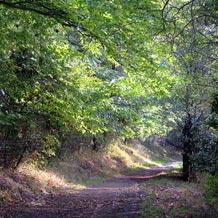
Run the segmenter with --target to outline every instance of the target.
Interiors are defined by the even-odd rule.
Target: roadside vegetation
[[[218,217],[218,213],[217,182],[218,180],[213,177],[205,175],[201,175],[200,182],[186,182],[182,181],[181,176],[178,176],[178,170],[176,174],[171,172],[165,175],[161,175],[148,181],[144,185],[145,195],[145,199],[143,207],[144,210],[142,218],[207,218],[211,217],[216,218]],[[181,168],[179,175],[181,175]]]
[[[5,170],[0,172],[0,204],[12,203],[15,201],[36,201],[43,194],[54,192],[73,192],[84,188],[93,184],[101,183],[103,181],[113,176],[134,171],[141,169],[147,169],[151,167],[158,166],[173,161],[177,161],[181,159],[180,152],[175,150],[173,147],[164,147],[157,145],[148,147],[138,140],[132,140],[128,143],[125,143],[121,140],[116,140],[101,151],[97,152],[87,149],[81,153],[78,152],[70,155],[65,155],[60,159],[53,159],[48,166],[40,168],[34,161],[22,164],[16,171]]]
[[[0,180],[0,204],[17,201],[28,201],[32,199],[40,199],[40,195],[58,190],[77,189],[120,173],[165,163],[172,159],[177,159],[177,149],[182,150],[182,181],[203,183],[204,196],[216,205],[218,185],[218,70],[218,26],[217,17],[218,11],[217,0],[133,0],[99,1],[83,0],[65,1],[53,0],[35,1],[1,0],[0,5]],[[176,216],[175,211],[169,206],[170,216]],[[169,144],[174,148],[173,155],[169,154]],[[187,213],[181,211],[181,216],[192,216]],[[133,139],[143,140],[142,145]],[[188,210],[185,202],[182,211]],[[161,137],[166,137],[166,141],[161,141]],[[194,188],[193,195],[198,192]],[[116,140],[120,138],[124,141]]]

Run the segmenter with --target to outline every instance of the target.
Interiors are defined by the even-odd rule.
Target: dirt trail
[[[0,218],[137,218],[141,217],[142,209],[142,204],[144,200],[144,194],[142,184],[144,181],[155,176],[160,173],[169,169],[173,164],[173,163],[160,167],[158,167],[146,170],[142,170],[125,176],[118,177],[108,180],[102,184],[90,187],[74,194],[61,194],[44,196],[41,200],[41,205],[38,205],[11,209],[13,211],[2,216],[0,213]]]

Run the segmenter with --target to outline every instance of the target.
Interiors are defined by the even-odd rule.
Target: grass
[[[73,156],[67,156],[63,161],[52,166],[52,170],[64,177],[67,182],[80,184],[84,185],[88,184],[89,185],[97,183],[102,181],[113,176],[125,173],[132,172],[139,169],[146,169],[151,167],[158,166],[179,158],[179,155],[175,155],[175,150],[173,151],[168,148],[164,148],[156,146],[159,150],[157,155],[154,149],[149,153],[149,149],[138,141],[135,140],[129,144],[125,144],[118,140],[113,142],[105,149],[99,152],[96,152],[88,150],[86,152],[74,154]],[[159,153],[163,148],[168,155],[164,157],[163,156],[159,157]],[[151,158],[151,154],[156,157]]]
[[[218,177],[217,175],[215,176],[208,174],[203,174],[202,183],[202,187],[205,191],[205,198],[208,203],[214,205],[218,205]]]
[[[189,183],[181,181],[178,177],[169,177],[165,175],[165,176],[160,177],[150,180],[144,184],[145,195],[144,212],[142,218],[207,218],[211,217],[216,218],[218,217],[218,204],[216,207],[208,204],[205,198],[204,193],[200,184]]]
[[[147,147],[137,141],[127,144],[123,144],[120,140],[112,143],[105,149],[99,152],[95,152],[88,149],[82,153],[76,153],[67,156],[61,160],[55,160],[52,165],[43,170],[38,168],[33,165],[29,164],[21,166],[17,171],[0,171],[0,206],[12,202],[16,201],[29,203],[31,201],[37,201],[37,195],[44,194],[51,192],[71,192],[79,190],[91,185],[101,183],[105,180],[113,176],[121,174],[135,171],[139,169],[144,169],[165,164],[171,161],[179,160],[179,155],[171,148],[156,146]],[[144,211],[143,218],[218,218],[218,208],[211,204],[206,197],[200,184],[186,183],[178,179],[181,169],[181,164],[176,164],[173,168],[169,170],[168,174],[162,174],[153,179],[149,180],[144,184],[145,196]]]
[[[114,141],[105,149],[99,152],[92,151],[88,149],[83,151],[82,153],[74,153],[65,157],[60,160],[55,160],[50,166],[45,169],[39,169],[33,164],[24,164],[16,171],[5,171],[0,173],[0,204],[14,200],[27,200],[30,195],[34,197],[42,193],[62,191],[74,191],[79,190],[91,185],[101,183],[105,180],[116,175],[118,175],[135,171],[139,169],[145,169],[163,164],[173,160],[173,155],[176,152],[169,149],[156,146],[157,152],[155,154],[155,149],[146,147],[138,141],[135,140],[131,143],[125,144],[120,141]],[[158,155],[164,151],[164,155]]]

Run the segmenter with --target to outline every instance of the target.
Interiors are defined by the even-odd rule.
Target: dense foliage
[[[6,149],[11,149],[14,158],[20,159],[25,151],[31,153],[35,150],[42,152],[49,156],[54,155],[66,133],[71,132],[96,136],[108,132],[129,137],[133,137],[143,131],[144,125],[143,109],[149,95],[162,95],[167,94],[170,83],[170,75],[164,74],[166,67],[160,64],[160,58],[154,55],[159,51],[152,48],[153,40],[153,34],[160,28],[157,20],[160,16],[159,5],[153,2],[142,2],[130,1],[127,5],[126,1],[108,2],[74,1],[75,2],[45,1],[43,3],[31,1],[0,1],[0,8],[1,24],[0,28],[1,48],[0,94],[1,100],[0,108],[1,144]],[[157,82],[161,78],[165,83]]]
[[[166,1],[163,16],[165,23],[165,27],[168,28],[167,37],[172,44],[172,53],[176,60],[174,66],[174,71],[184,78],[183,85],[175,89],[175,93],[181,92],[179,98],[175,99],[176,104],[180,103],[180,110],[175,112],[183,123],[180,127],[183,134],[183,173],[185,181],[196,171],[208,171],[212,173],[217,173],[217,144],[216,136],[208,124],[208,120],[211,115],[211,107],[214,108],[214,104],[212,99],[213,93],[217,86],[217,42],[217,5],[215,0],[208,1],[200,0],[198,1]]]
[[[0,65],[0,139],[4,154],[5,164],[18,165],[24,154],[32,154],[35,150],[49,158],[57,153],[68,134],[80,134],[91,139],[95,149],[98,139],[103,137],[108,133],[120,136],[144,138],[152,134],[165,134],[170,130],[180,136],[183,146],[184,178],[188,179],[193,170],[202,170],[217,173],[217,95],[213,94],[217,88],[217,12],[218,8],[215,0],[192,0],[188,1],[182,0],[150,1],[139,0],[95,1],[78,0],[74,1],[27,1],[5,0],[0,2]],[[10,159],[6,157],[7,153],[11,154]]]

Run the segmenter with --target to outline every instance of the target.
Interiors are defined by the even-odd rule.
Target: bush
[[[203,187],[206,195],[206,198],[210,200],[210,202],[214,203],[218,203],[218,176],[208,175],[207,175],[203,183]]]

